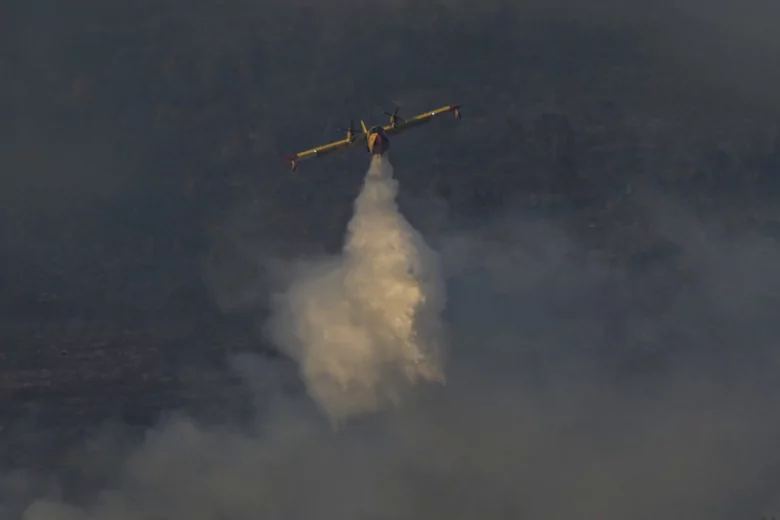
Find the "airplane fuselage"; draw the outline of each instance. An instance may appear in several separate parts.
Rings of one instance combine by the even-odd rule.
[[[373,155],[382,155],[389,149],[390,143],[388,138],[382,127],[372,127],[368,133],[367,144],[368,151]]]

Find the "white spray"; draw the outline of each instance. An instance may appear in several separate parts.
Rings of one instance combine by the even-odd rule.
[[[271,326],[272,337],[284,351],[297,360],[310,393],[335,425],[350,416],[378,410],[388,403],[399,404],[404,390],[420,380],[444,383],[444,346],[440,316],[445,304],[445,292],[437,255],[399,211],[395,199],[399,187],[387,158],[373,156],[364,186],[355,203],[355,213],[349,225],[342,255],[309,268],[298,277],[279,301]]]

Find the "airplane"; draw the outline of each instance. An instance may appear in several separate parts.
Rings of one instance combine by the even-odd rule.
[[[383,155],[389,149],[390,143],[388,136],[400,133],[410,128],[430,122],[435,116],[452,111],[457,119],[461,119],[460,105],[448,105],[437,109],[423,113],[407,120],[398,115],[398,107],[392,113],[384,112],[390,119],[390,124],[383,126],[379,125],[368,128],[364,121],[360,120],[362,131],[356,131],[353,127],[353,121],[350,121],[350,126],[347,130],[339,129],[346,132],[346,138],[295,154],[286,155],[283,159],[291,163],[292,170],[296,170],[298,161],[324,156],[333,152],[359,144],[364,143],[368,152],[373,155]]]

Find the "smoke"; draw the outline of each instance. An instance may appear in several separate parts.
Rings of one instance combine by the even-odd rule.
[[[118,472],[100,467],[84,479],[86,461],[75,459],[61,486],[25,486],[19,478],[0,479],[0,510],[11,520],[287,519],[568,518],[754,519],[777,513],[780,458],[775,447],[780,425],[776,402],[778,388],[776,302],[760,292],[777,286],[777,243],[744,236],[728,240],[692,217],[650,200],[660,216],[646,232],[632,235],[650,250],[652,230],[679,245],[680,253],[632,269],[620,268],[585,250],[552,221],[512,217],[468,227],[459,225],[425,237],[440,254],[440,263],[426,264],[428,251],[395,209],[389,165],[376,162],[358,201],[342,257],[310,265],[281,298],[271,327],[299,365],[247,355],[234,361],[256,401],[254,420],[248,429],[224,423],[209,425],[180,414],[158,424],[122,461]],[[334,432],[299,383],[299,367],[311,393],[331,415],[366,412],[409,381],[403,371],[412,355],[384,311],[367,303],[373,291],[385,291],[389,271],[411,286],[426,268],[431,283],[419,292],[430,295],[428,322],[418,312],[417,326],[431,322],[443,303],[440,280],[447,281],[447,385],[420,385],[402,407],[365,415]],[[109,443],[90,444],[82,451],[97,459],[114,459],[118,450]],[[409,260],[417,276],[402,276],[379,261],[388,254],[390,267]],[[69,481],[79,476],[91,484],[80,496],[67,489]],[[334,329],[354,342],[326,340],[326,333]],[[352,386],[340,391],[337,376],[347,377]],[[423,350],[441,345],[435,341],[415,343]],[[370,324],[387,335],[368,334]],[[362,369],[372,377],[352,380]],[[317,394],[318,384],[333,393]]]
[[[207,424],[182,415],[159,423],[130,452],[89,440],[69,458],[48,461],[65,475],[42,478],[31,470],[0,474],[0,520],[290,519],[569,518],[757,519],[780,509],[778,379],[778,243],[767,238],[702,235],[703,223],[649,201],[666,220],[644,227],[625,222],[622,234],[598,229],[600,208],[571,217],[573,233],[599,235],[587,248],[570,241],[560,220],[533,224],[521,217],[489,222],[425,237],[440,254],[439,261],[397,211],[389,163],[380,163],[378,180],[368,175],[342,255],[305,265],[278,301],[268,332],[298,364],[247,357],[235,360],[256,403],[250,428]],[[357,105],[364,95],[423,99],[440,90],[465,102],[508,99],[523,112],[534,78],[543,92],[567,82],[545,71],[559,69],[570,25],[537,42],[483,47],[484,35],[524,34],[522,19],[497,17],[511,23],[492,33],[491,9],[516,2],[440,2],[464,7],[461,12],[430,10],[440,22],[413,13],[389,19],[372,4],[355,13],[353,1],[319,3],[300,17],[311,25],[290,25],[263,2],[197,2],[175,12],[199,23],[192,31],[158,30],[186,51],[190,45],[257,56],[258,82],[243,82],[247,95],[235,112],[245,115],[247,106],[265,107],[259,119],[280,142],[286,121],[317,120],[316,104],[326,107],[345,90],[342,77],[355,75],[344,96]],[[125,196],[127,179],[170,179],[149,165],[171,173],[189,171],[188,162],[138,160],[140,144],[158,140],[153,119],[125,100],[150,98],[150,107],[189,96],[153,75],[169,48],[164,44],[148,59],[124,59],[115,49],[147,48],[111,24],[89,37],[90,17],[65,23],[56,12],[37,9],[7,24],[30,44],[15,61],[2,61],[15,117],[6,118],[6,134],[20,136],[5,143],[4,212],[34,215],[42,208],[86,206],[95,199]],[[642,77],[684,83],[704,69],[749,91],[766,90],[776,107],[777,68],[764,66],[778,48],[770,9],[724,9],[716,3],[687,0],[675,6],[689,17],[656,15]],[[73,391],[55,377],[58,361],[41,361],[47,388],[38,402],[61,410],[69,419],[0,427],[23,461],[67,427],[60,422],[84,420],[82,396],[93,392],[152,408],[156,399],[123,384],[114,395],[89,380]],[[289,236],[292,224],[319,232],[321,221],[345,193],[338,184],[314,176],[280,194],[272,168],[257,168],[269,225]],[[506,123],[507,103],[487,103],[468,140],[472,161],[489,165],[476,173],[463,164],[452,180],[469,188],[469,179],[521,178],[528,173],[510,157],[506,169],[492,168],[496,131],[479,132],[478,121]],[[587,72],[587,84],[600,74],[633,81],[619,59],[602,61],[599,45],[572,62]],[[698,120],[678,112],[679,100],[697,107],[707,91],[698,84],[691,95],[670,95],[669,107],[692,124],[691,137],[709,132],[710,118],[723,120],[726,107]],[[680,251],[629,269],[614,257],[653,249],[653,233],[667,236]],[[92,125],[77,111],[61,125],[44,132],[55,115],[91,96]],[[557,1],[567,21],[570,6],[604,5],[593,21],[612,21],[611,2]],[[652,131],[663,92],[636,104],[650,113],[635,125]],[[300,386],[296,370],[326,416],[335,422],[364,415],[335,434]],[[488,67],[494,56],[521,47],[529,51],[507,67]],[[221,137],[204,133],[210,145],[190,144],[181,155],[201,159]],[[58,92],[78,92],[82,73],[93,85],[61,107]],[[103,265],[116,254],[76,250],[74,255]],[[667,59],[680,56],[691,66],[680,76],[668,72]],[[66,366],[69,378],[92,370],[89,359]],[[204,114],[231,112],[195,96]],[[597,98],[572,81],[572,90],[585,105]],[[612,95],[618,104],[633,105],[619,81]],[[415,316],[415,326],[390,320],[389,303],[400,316]],[[373,41],[384,34],[388,57],[378,57]],[[245,292],[265,297],[264,286],[236,283]],[[206,100],[184,69],[176,77]],[[98,53],[90,62],[82,49],[60,45],[69,40]],[[259,250],[277,238],[268,230],[255,244]],[[394,411],[391,405],[413,388],[415,395]],[[446,386],[418,384],[414,381],[442,381],[447,351]],[[22,382],[28,373],[8,362],[12,375]],[[71,268],[66,276],[86,284],[82,270]],[[30,281],[27,267],[8,280]],[[35,74],[13,64],[39,63]],[[143,355],[130,343],[122,347],[129,356]],[[79,62],[75,68],[58,59],[65,54]],[[597,164],[592,170],[609,176],[615,171]],[[33,258],[58,259],[45,248]],[[128,17],[118,16],[120,26],[137,27]],[[228,88],[218,99],[241,99]],[[415,28],[417,36],[405,41],[405,27]],[[31,24],[41,12],[51,23]],[[394,269],[380,269],[382,253]],[[399,76],[393,63],[413,72]],[[388,299],[389,287],[405,288]],[[107,224],[105,237],[120,232]],[[627,0],[625,12],[641,5]]]
[[[440,316],[445,304],[445,292],[437,255],[399,211],[395,199],[399,188],[387,157],[374,156],[357,200],[342,254],[307,267],[278,300],[275,314],[270,325],[271,336],[282,349],[299,363],[302,374],[313,397],[335,423],[354,415],[379,409],[389,403],[399,404],[407,384],[422,381],[444,382],[444,346]]]

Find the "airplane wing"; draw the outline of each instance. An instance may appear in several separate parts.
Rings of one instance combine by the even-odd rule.
[[[333,142],[295,154],[286,155],[284,159],[292,164],[293,169],[295,169],[296,163],[299,161],[323,156],[342,149],[352,146],[365,140],[365,133],[356,133],[351,140],[345,139]]]
[[[448,105],[438,109],[423,113],[394,125],[390,124],[383,127],[384,131],[389,135],[397,134],[414,127],[430,122],[435,116],[449,112],[454,112],[456,117],[460,120],[460,105]]]

